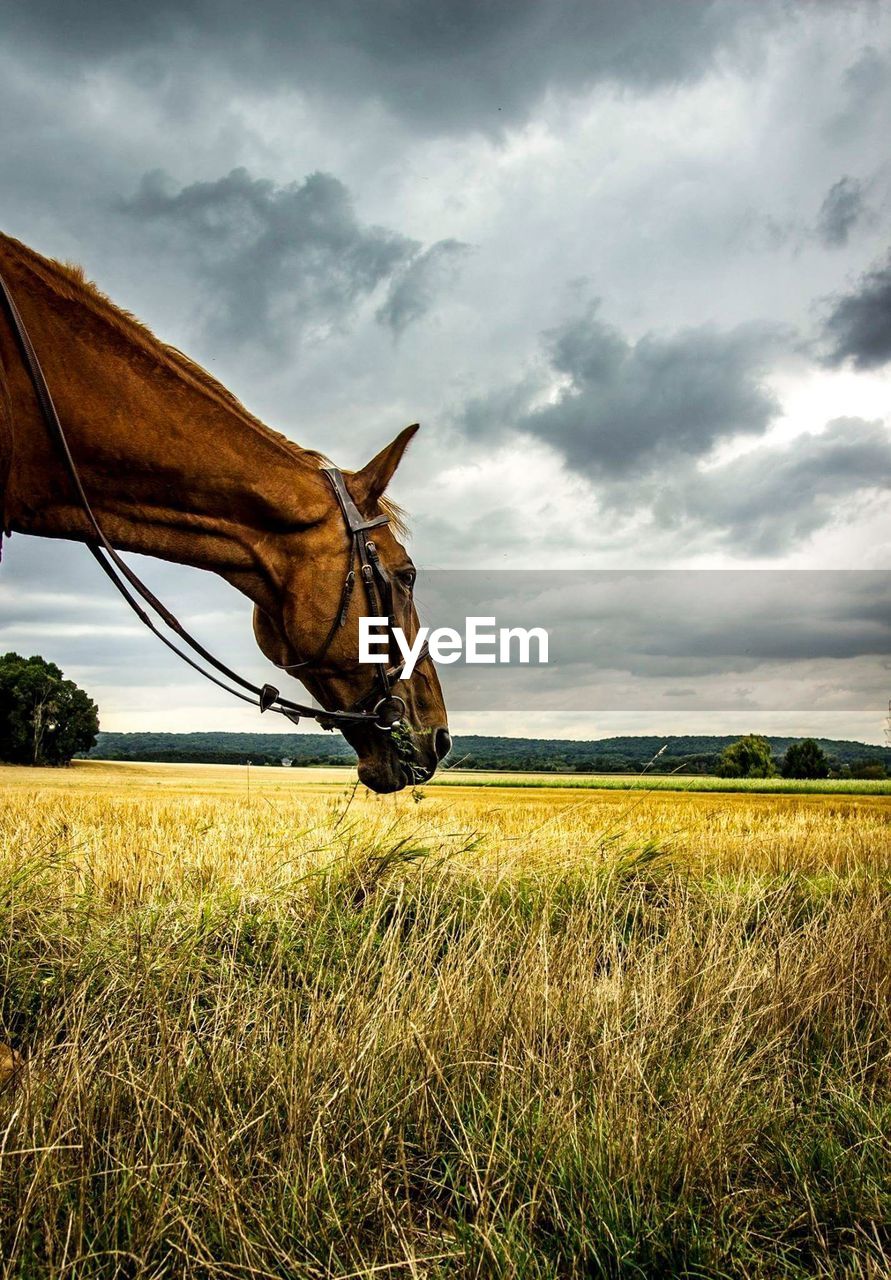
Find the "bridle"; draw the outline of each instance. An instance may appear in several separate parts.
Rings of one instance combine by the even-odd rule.
[[[312,658],[293,664],[277,664],[283,671],[295,671],[305,667],[318,667],[327,655],[339,629],[345,626],[356,581],[356,562],[373,613],[369,616],[386,618],[390,638],[395,624],[395,614],[392,583],[380,560],[375,542],[369,536],[369,531],[389,523],[390,517],[385,514],[366,519],[357,508],[349,492],[342,472],[334,466],[325,466],[320,469],[331,484],[350,537],[349,559],[337,610],[325,639]],[[390,665],[375,664],[375,681],[368,693],[343,714],[368,716],[367,706],[382,694],[370,714],[376,717],[377,728],[391,729],[401,722],[406,710],[405,701],[392,693],[393,684],[398,683],[405,664],[404,658]],[[385,724],[379,723],[381,706],[388,704],[401,704],[401,712],[395,721]],[[419,653],[417,663],[429,657],[429,647],[425,642]]]
[[[139,619],[157,638],[200,674],[236,698],[259,707],[260,712],[275,711],[296,724],[303,718],[314,719],[324,729],[371,725],[387,733],[401,726],[406,712],[406,702],[393,692],[405,663],[375,664],[372,688],[353,707],[331,711],[291,701],[269,683],[257,686],[233,670],[207,650],[141,580],[107,539],[90,505],[35,349],[7,284],[0,273],[0,294],[50,437],[59,450],[80,505],[95,537],[86,544],[101,568]],[[368,519],[362,516],[350,495],[341,471],[331,465],[320,469],[330,483],[350,537],[349,560],[336,615],[321,647],[311,659],[280,668],[288,671],[317,666],[327,654],[337,634],[346,623],[356,581],[355,564],[358,559],[360,576],[375,616],[386,617],[392,634],[394,606],[392,584],[380,561],[370,531],[389,522],[387,514]],[[137,597],[202,661],[197,660],[162,631]],[[418,660],[429,656],[425,645]],[[217,674],[207,670],[202,663],[209,665]]]

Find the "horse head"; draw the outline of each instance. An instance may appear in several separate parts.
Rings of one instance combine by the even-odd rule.
[[[358,776],[372,791],[388,792],[428,780],[451,745],[442,690],[431,658],[420,660],[409,678],[402,679],[397,656],[391,655],[381,666],[359,662],[361,617],[387,617],[413,643],[419,626],[413,595],[416,570],[399,536],[403,529],[397,508],[386,501],[385,491],[418,425],[406,428],[362,469],[352,473],[328,472],[332,480],[317,491],[301,532],[299,551],[289,557],[283,573],[280,600],[274,613],[256,606],[253,627],[259,647],[270,660],[297,677],[326,711],[381,708],[381,715],[337,724],[359,757]]]

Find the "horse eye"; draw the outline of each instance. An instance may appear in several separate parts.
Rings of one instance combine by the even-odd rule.
[[[406,589],[410,592],[413,588],[416,580],[416,572],[413,568],[400,573],[400,580]]]

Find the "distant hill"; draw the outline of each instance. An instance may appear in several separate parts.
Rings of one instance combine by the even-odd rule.
[[[683,735],[614,737],[588,741],[478,736],[456,737],[448,763],[462,768],[507,771],[561,772],[640,772],[665,744],[666,749],[653,766],[652,772],[712,773],[723,748],[741,736]],[[355,757],[353,751],[338,734],[262,734],[207,732],[185,733],[123,733],[101,732],[89,758],[151,762],[176,762],[279,765],[284,757],[297,765],[330,765],[350,763]],[[891,772],[891,749],[847,740],[817,739],[837,770],[862,762],[883,763]],[[780,759],[790,744],[800,738],[768,737],[774,756]]]

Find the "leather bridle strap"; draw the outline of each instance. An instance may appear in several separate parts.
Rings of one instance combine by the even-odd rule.
[[[112,583],[142,623],[163,643],[192,668],[233,696],[258,707],[261,711],[272,710],[297,723],[302,717],[316,719],[324,727],[372,723],[382,729],[392,729],[399,720],[393,717],[393,707],[383,709],[384,702],[402,702],[391,698],[389,682],[378,671],[376,681],[384,695],[373,711],[359,709],[330,711],[295,702],[285,697],[272,685],[257,686],[234,671],[197,641],[126,563],[105,535],[90,505],[35,349],[7,284],[0,273],[0,295],[33,387],[41,413],[51,439],[59,450],[81,507],[95,539],[87,542],[88,548]],[[354,526],[344,507],[334,476],[345,493],[347,488],[339,471],[326,468],[348,523],[353,543],[358,543],[361,557],[365,552],[359,525]],[[140,598],[181,641],[220,675],[213,674],[164,634],[135,597]],[[366,529],[385,522],[387,516],[363,523]],[[347,492],[347,498],[358,522],[363,520]],[[344,616],[348,600],[337,611]],[[239,687],[233,689],[227,680]]]
[[[368,536],[369,530],[388,523],[389,517],[382,515],[368,520],[363,517],[355,505],[339,470],[333,467],[324,467],[323,472],[330,481],[359,557],[360,573],[374,616],[386,616],[391,628],[394,620],[392,616],[392,588],[379,563],[374,543]],[[376,670],[376,679],[382,687],[385,698],[391,695],[391,680],[386,669],[379,665]],[[379,587],[382,583],[388,594],[390,603],[385,615]]]
[[[330,480],[348,528],[358,549],[361,575],[375,616],[386,617],[392,646],[392,634],[395,623],[391,583],[380,562],[375,543],[367,537],[368,531],[389,522],[389,516],[383,515],[367,520],[358,510],[347,488],[341,472],[336,467],[323,467],[323,472]],[[378,667],[377,677],[387,697],[391,695],[391,685],[398,682],[405,665],[405,659],[397,660],[391,667]],[[376,695],[373,687],[352,709],[356,710],[364,707]],[[429,657],[429,645],[425,643],[417,656],[416,665]],[[384,604],[380,591],[381,585],[387,594],[388,604]]]

